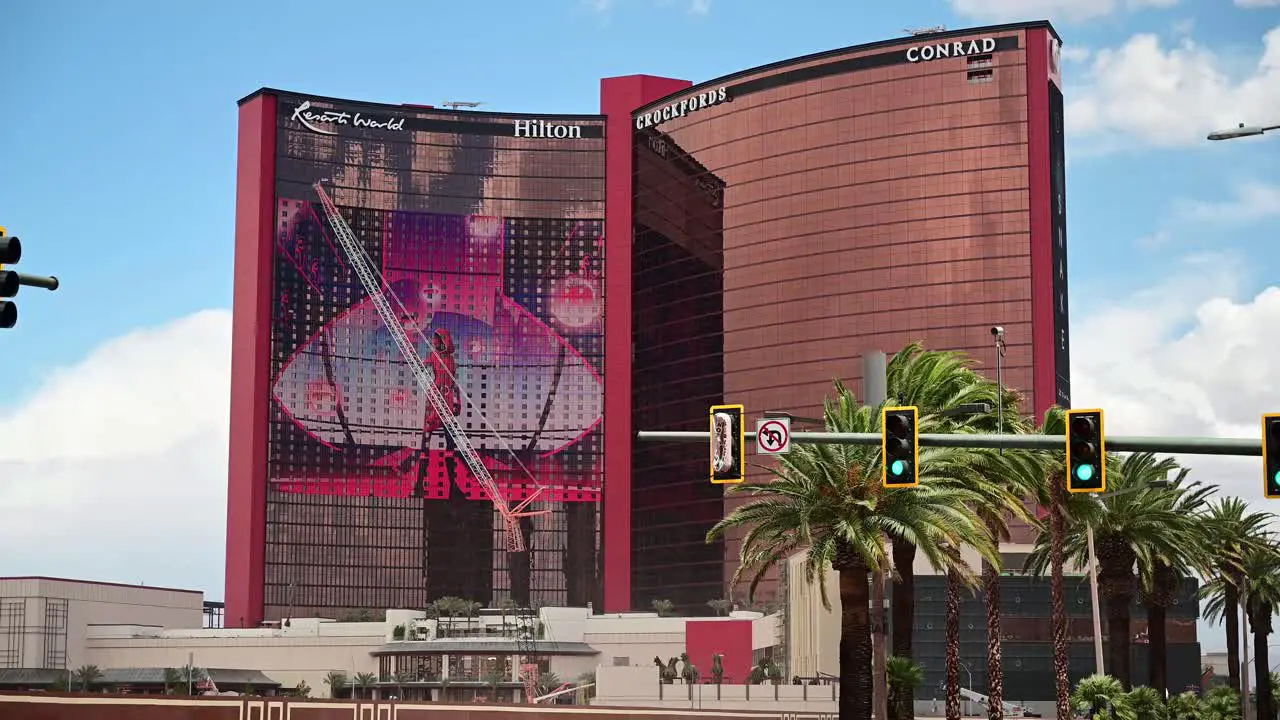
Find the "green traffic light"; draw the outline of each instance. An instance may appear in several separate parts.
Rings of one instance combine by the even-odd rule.
[[[895,476],[900,476],[906,473],[907,466],[904,460],[894,460],[890,465],[890,473]]]
[[[1273,478],[1274,484],[1278,487],[1280,487],[1280,470],[1277,470]]]
[[[1077,479],[1083,482],[1087,482],[1093,479],[1094,475],[1094,469],[1092,465],[1082,464],[1076,468],[1075,474]]]

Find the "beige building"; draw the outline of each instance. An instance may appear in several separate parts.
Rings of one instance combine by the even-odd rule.
[[[518,663],[525,649],[514,637],[517,617],[501,610],[481,610],[475,617],[437,619],[415,610],[387,610],[383,621],[343,622],[320,618],[299,618],[254,629],[203,628],[203,599],[200,592],[41,578],[0,578],[0,644],[0,687],[47,685],[56,672],[94,665],[104,673],[100,685],[143,691],[161,681],[164,669],[190,665],[207,670],[211,678],[264,678],[288,689],[305,682],[314,698],[331,696],[325,679],[335,671],[352,680],[365,673],[376,682],[361,695],[439,700],[497,699],[519,701],[523,695]],[[534,642],[544,678],[551,672],[563,682],[600,681],[593,703],[607,705],[644,704],[661,707],[686,707],[695,696],[705,708],[717,705],[705,687],[674,684],[660,688],[653,658],[676,658],[690,648],[688,622],[748,621],[752,660],[776,652],[783,625],[779,616],[737,611],[724,618],[659,617],[656,613],[594,614],[591,608],[552,608],[539,609]],[[757,692],[751,697],[725,686],[735,705],[765,710],[790,707],[792,690]],[[216,687],[221,692],[244,690],[237,679]],[[814,699],[830,703],[830,687]],[[632,681],[653,686],[637,689]]]
[[[130,624],[161,627],[200,627],[203,619],[203,594],[195,591],[38,577],[0,578],[0,668],[32,668],[65,669],[94,663],[90,650],[90,638],[103,625]]]

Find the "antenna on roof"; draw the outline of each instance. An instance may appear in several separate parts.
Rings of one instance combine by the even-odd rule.
[[[445,107],[456,110],[460,108],[475,108],[485,103],[481,102],[459,101],[447,101],[440,104]]]
[[[945,32],[946,28],[943,24],[931,27],[910,29],[912,28],[904,29],[904,32],[910,35],[915,36],[925,35]]]

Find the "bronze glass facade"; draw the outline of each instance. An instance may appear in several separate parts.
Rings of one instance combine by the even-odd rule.
[[[722,388],[711,367],[668,368],[666,381],[685,385],[690,410],[680,413],[690,428],[705,428],[706,409],[690,399],[720,392],[725,402],[744,403],[754,417],[769,409],[816,417],[834,378],[859,381],[861,354],[874,349],[892,351],[918,339],[929,347],[965,350],[994,372],[993,324],[1006,328],[1005,382],[1025,392],[1028,409],[1040,405],[1032,386],[1032,250],[1029,186],[1027,30],[1015,28],[989,34],[901,43],[804,59],[698,86],[636,111],[636,135],[654,138],[701,175],[680,185],[693,201],[671,202],[672,183],[637,166],[634,199],[637,269],[642,255],[682,255],[662,277],[681,289],[658,292],[660,281],[637,282],[633,289],[637,338],[663,327],[666,347],[696,348],[709,364],[722,363]],[[635,561],[633,596],[639,607],[658,594],[692,606],[724,593],[724,577],[737,563],[730,561],[719,574],[698,563],[693,548],[714,518],[686,506],[682,510],[634,515]],[[671,482],[670,468],[691,484],[706,474],[705,451],[661,445],[637,447],[633,496]],[[647,388],[640,347],[636,348],[634,427],[676,428],[673,400]],[[695,261],[686,241],[654,231],[654,216],[700,229],[714,227]],[[690,557],[689,564],[662,561],[663,573],[647,573],[643,546],[664,544],[667,557]],[[647,313],[666,314],[647,328],[638,320]],[[724,551],[736,561],[736,544],[731,537]],[[676,283],[687,271],[698,280]],[[638,157],[645,157],[645,142],[637,142]]]

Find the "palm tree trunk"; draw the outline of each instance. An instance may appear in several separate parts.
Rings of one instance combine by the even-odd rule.
[[[1274,720],[1273,700],[1271,693],[1268,637],[1272,630],[1271,614],[1273,609],[1270,605],[1262,604],[1250,610],[1250,625],[1253,631],[1256,705],[1256,717],[1260,720]]]
[[[891,646],[893,655],[906,658],[913,658],[914,583],[914,562],[917,551],[916,546],[902,539],[895,539],[892,544],[892,557],[896,576],[893,583],[891,620],[892,626]]]
[[[1240,609],[1239,596],[1236,586],[1228,583],[1224,591],[1224,614],[1226,631],[1229,678],[1229,686],[1239,693],[1241,686],[1240,670],[1241,666],[1239,614]]]
[[[1167,658],[1168,648],[1167,641],[1166,608],[1158,602],[1148,603],[1146,608],[1148,628],[1148,685],[1160,693],[1162,698],[1167,697],[1168,686],[1167,673]]]
[[[987,564],[984,570],[984,581],[986,596],[987,630],[988,640],[988,684],[987,688],[989,720],[1003,720],[1003,687],[1002,664],[1001,615],[1001,587],[1000,574],[994,566]]]
[[[914,562],[917,550],[915,545],[899,538],[892,541],[892,560],[896,572],[892,590],[891,603],[891,649],[894,656],[913,659],[914,581]],[[894,720],[914,720],[914,691],[898,693],[891,709]]]
[[[841,563],[838,569],[841,605],[841,623],[838,715],[840,720],[870,720],[872,704],[872,661],[869,604],[869,569],[862,563]]]
[[[1126,691],[1131,690],[1131,665],[1130,658],[1131,636],[1131,617],[1132,593],[1114,590],[1106,597],[1107,639],[1107,670],[1109,675],[1117,679]]]
[[[1068,665],[1067,621],[1065,607],[1064,570],[1065,556],[1065,521],[1063,509],[1064,476],[1060,471],[1050,477],[1050,489],[1052,498],[1049,510],[1050,528],[1050,555],[1051,577],[1050,581],[1052,604],[1051,630],[1056,692],[1056,720],[1072,720],[1074,714],[1071,707]]]
[[[960,720],[961,714],[959,687],[960,659],[959,624],[960,580],[955,572],[948,570],[947,577],[945,631],[945,678],[946,682],[945,697],[945,717],[949,720]]]

